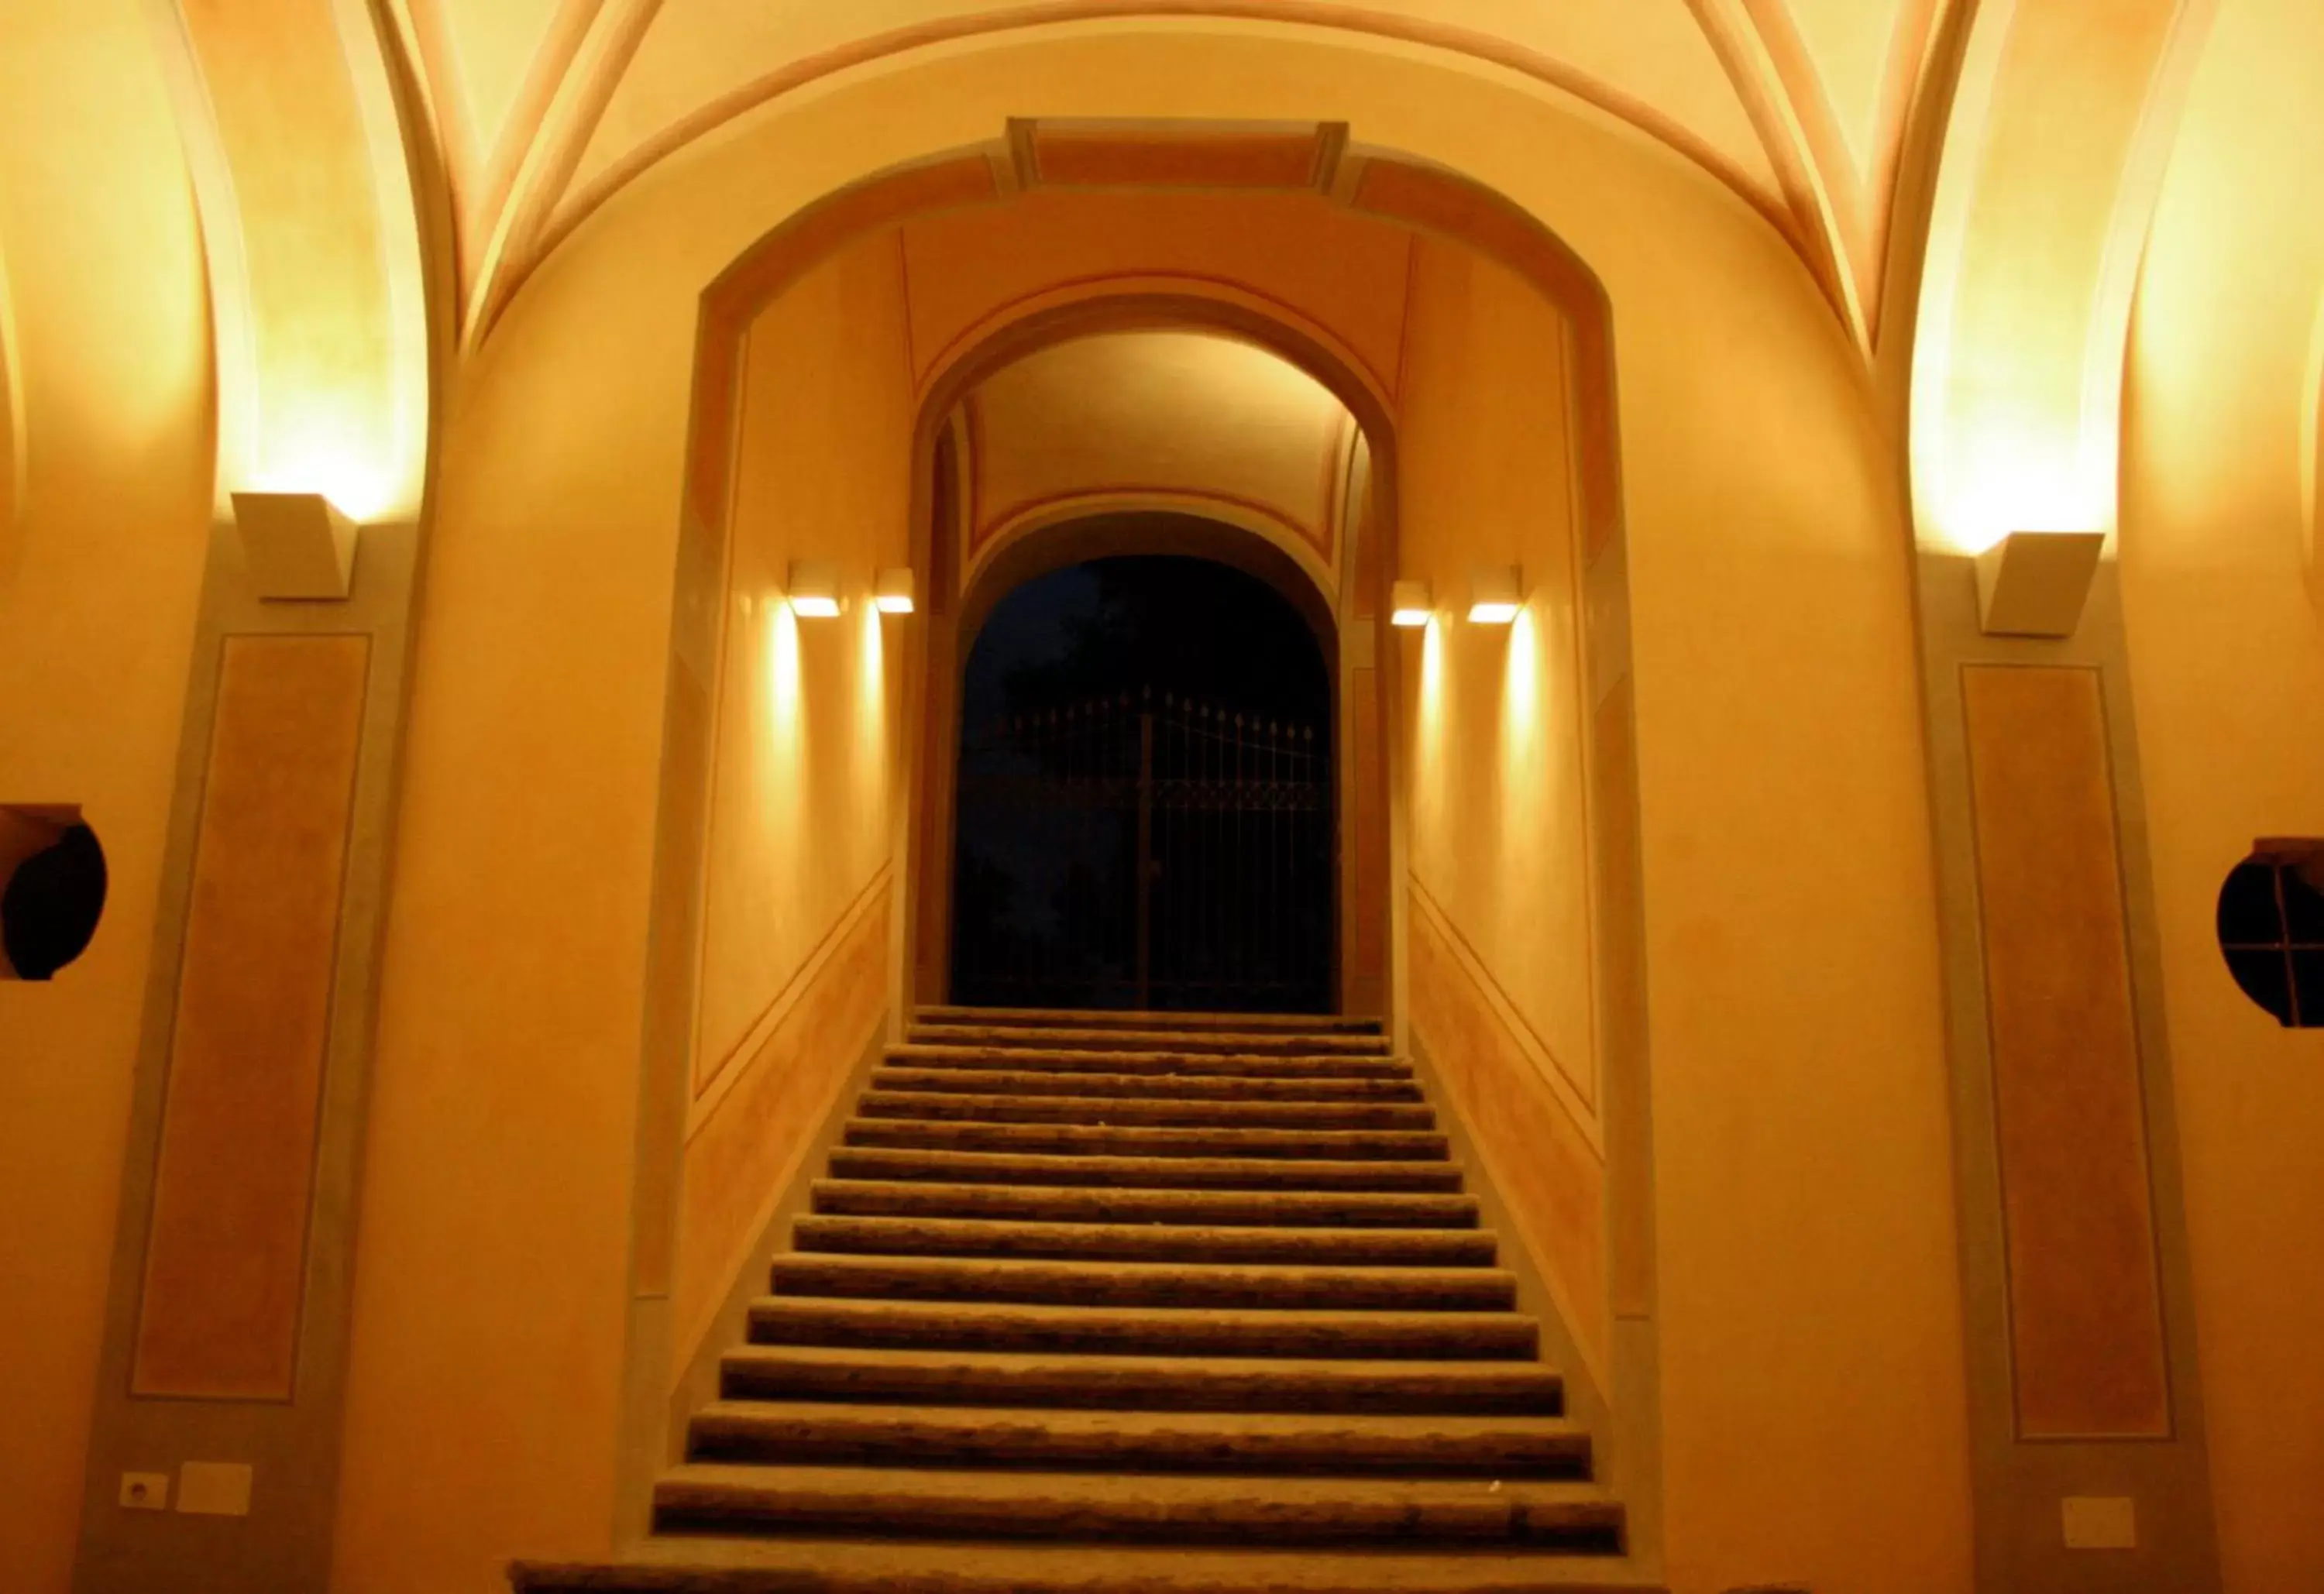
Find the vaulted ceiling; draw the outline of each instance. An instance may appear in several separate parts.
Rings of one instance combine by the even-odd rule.
[[[1424,48],[1580,99],[1671,146],[1764,213],[1801,251],[1861,342],[1877,328],[1891,206],[1909,120],[1948,0],[1042,0],[1003,5],[939,0],[400,0],[457,197],[463,272],[480,313],[531,266],[541,248],[659,159],[758,105],[905,51],[1026,30],[1118,19],[1180,19],[1286,24]]]

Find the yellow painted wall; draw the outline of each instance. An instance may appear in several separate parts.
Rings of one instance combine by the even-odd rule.
[[[1565,323],[1557,309],[1508,269],[1455,244],[1429,240],[1416,252],[1399,408],[1399,577],[1429,580],[1439,612],[1435,623],[1405,641],[1408,861],[1416,887],[1429,896],[1520,1022],[1542,1064],[1560,1074],[1578,1116],[1595,1121],[1596,1073],[1591,1004],[1589,869],[1582,753],[1588,705],[1582,668],[1575,493]],[[1472,568],[1521,566],[1526,604],[1513,625],[1480,626],[1466,620]]]
[[[882,616],[871,600],[877,570],[909,563],[910,454],[917,415],[898,239],[883,231],[811,269],[761,312],[748,334],[731,503],[724,644],[714,747],[695,1079],[673,1302],[677,1355],[686,1358],[796,1168],[816,1124],[886,1009],[890,870],[903,755],[903,701],[919,620]],[[794,558],[830,565],[848,604],[839,618],[799,618],[783,598]]]
[[[917,410],[906,341],[904,290],[894,235],[882,232],[808,272],[763,311],[749,333],[732,509],[726,625],[710,815],[696,1079],[706,1086],[890,856],[893,771],[905,670],[892,655],[912,633],[912,620],[882,620],[870,600],[877,569],[908,563],[911,442]],[[791,560],[820,561],[834,567],[850,606],[839,619],[799,620],[781,599]]]
[[[0,10],[0,274],[5,280],[27,452],[17,522],[0,535],[0,802],[78,802],[106,848],[111,883],[106,914],[88,953],[48,984],[0,981],[0,1581],[21,1594],[62,1594],[69,1582],[114,1234],[119,1172],[197,600],[209,531],[209,357],[198,228],[147,10],[132,0],[23,0]]]
[[[2224,0],[2197,73],[2147,254],[2131,343],[2120,548],[2175,1075],[2201,1368],[2223,1566],[2230,1594],[2324,1585],[2324,1032],[2282,1030],[2234,986],[2216,944],[2215,902],[2224,877],[2259,836],[2324,836],[2324,624],[2305,585],[2301,456],[2317,373],[2312,334],[2324,304],[2324,208],[2316,202],[2314,152],[2324,142],[2314,63],[2324,59],[2324,13],[2304,0]]]

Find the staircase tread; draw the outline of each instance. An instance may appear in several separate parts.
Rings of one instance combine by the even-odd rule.
[[[870,1084],[872,1091],[1003,1096],[1039,1095],[1106,1100],[1121,1095],[1159,1101],[1374,1101],[1415,1103],[1423,1100],[1416,1085],[1408,1080],[1315,1076],[1284,1078],[1185,1072],[1166,1073],[974,1070],[908,1067],[892,1062],[875,1070]]]
[[[1232,1347],[1246,1355],[1271,1354],[1257,1346],[1298,1343],[1294,1354],[1309,1360],[1327,1349],[1335,1359],[1425,1359],[1431,1345],[1459,1345],[1462,1359],[1527,1359],[1537,1354],[1539,1322],[1521,1313],[1489,1311],[1268,1309],[1065,1304],[766,1295],[752,1302],[749,1313],[753,1338],[784,1330],[914,1336],[918,1349],[930,1338],[1039,1336],[1067,1341],[1125,1337],[1164,1347],[1132,1353],[1207,1357]],[[1009,1347],[1066,1354],[1074,1346],[1043,1344]],[[1394,1343],[1396,1350],[1358,1349]]]
[[[1173,1149],[1198,1156],[1264,1155],[1270,1151],[1289,1160],[1314,1151],[1393,1153],[1380,1161],[1404,1161],[1449,1157],[1450,1138],[1440,1130],[1305,1129],[1102,1125],[857,1117],[849,1119],[843,1132],[850,1147],[933,1138],[947,1143],[982,1142],[970,1148],[983,1149],[995,1146],[1136,1147],[1162,1154]]]
[[[1550,1415],[1176,1412],[885,1403],[835,1403],[794,1400],[739,1400],[727,1398],[699,1407],[697,1416],[724,1423],[786,1424],[878,1427],[915,1424],[965,1429],[1017,1426],[1084,1434],[1213,1433],[1376,1435],[1399,1437],[1432,1435],[1466,1436],[1541,1435],[1587,1444],[1587,1430],[1565,1418]]]
[[[1384,1055],[1391,1043],[1379,1035],[1287,1032],[1277,1030],[1209,1030],[1187,1028],[1123,1028],[1000,1024],[917,1023],[908,1029],[908,1037],[916,1042],[1011,1045],[1031,1047],[1060,1046],[1082,1049],[1159,1049],[1237,1051],[1250,1054],[1305,1050],[1306,1055]]]
[[[773,1258],[771,1292],[778,1295],[872,1300],[904,1299],[1010,1301],[1169,1305],[1178,1303],[1263,1308],[1290,1305],[1323,1310],[1421,1308],[1458,1312],[1508,1309],[1516,1300],[1515,1275],[1492,1267],[1089,1260],[789,1251]]]
[[[1388,1054],[1300,1054],[1278,1052],[1246,1054],[1215,1051],[1098,1049],[1051,1046],[1041,1047],[909,1040],[887,1046],[882,1056],[891,1063],[974,1072],[988,1069],[1016,1069],[1053,1072],[1099,1072],[1163,1075],[1192,1072],[1261,1078],[1381,1078],[1408,1080],[1415,1076],[1409,1062]]]
[[[1145,1259],[1252,1264],[1330,1258],[1360,1266],[1408,1267],[1427,1260],[1436,1266],[1490,1267],[1498,1258],[1497,1237],[1484,1229],[1366,1226],[1307,1227],[1256,1223],[1048,1221],[1015,1218],[835,1214],[819,1212],[801,1217],[794,1223],[793,1249],[802,1252],[870,1255],[997,1256],[1133,1262]]]
[[[1663,1594],[1665,1587],[1615,1559],[1511,1547],[1438,1546],[1425,1552],[1388,1548],[1282,1550],[1216,1545],[1175,1549],[1166,1557],[1117,1545],[788,1535],[776,1541],[671,1534],[650,1539],[625,1562],[518,1562],[510,1571],[517,1594]]]
[[[831,1166],[835,1175],[841,1165],[884,1170],[885,1179],[872,1179],[862,1174],[840,1175],[862,1182],[924,1183],[899,1177],[907,1171],[932,1175],[926,1183],[1040,1188],[1032,1179],[1001,1179],[999,1175],[1018,1175],[1077,1182],[1053,1188],[1273,1193],[1279,1191],[1371,1194],[1458,1194],[1463,1180],[1459,1167],[1447,1160],[1351,1160],[1203,1156],[1152,1157],[845,1146],[834,1149]],[[1300,1176],[1311,1182],[1304,1184],[1283,1183]]]
[[[1039,1222],[1085,1221],[1101,1224],[1196,1221],[1220,1226],[1278,1226],[1294,1218],[1293,1227],[1475,1230],[1480,1209],[1474,1197],[1450,1193],[1138,1188],[839,1179],[813,1180],[809,1192],[819,1216],[851,1203],[877,1210],[853,1212],[853,1216],[932,1217],[946,1204],[977,1207],[974,1214],[948,1214],[995,1221],[1023,1215]],[[1067,1220],[1056,1214],[1065,1208],[1090,1215]]]
[[[1287,1127],[1432,1129],[1435,1124],[1434,1111],[1424,1102],[1258,1101],[1201,1099],[1173,1100],[1163,1096],[1020,1095],[999,1092],[961,1092],[888,1088],[876,1080],[857,1100],[857,1116],[1108,1126],[1141,1124]]]
[[[928,1369],[967,1369],[1023,1372],[1056,1368],[1087,1374],[1153,1372],[1230,1377],[1241,1375],[1369,1380],[1398,1377],[1442,1379],[1480,1378],[1515,1382],[1558,1379],[1557,1370],[1546,1363],[1501,1360],[1256,1358],[1206,1357],[1194,1362],[1181,1357],[1095,1354],[904,1350],[844,1347],[744,1345],[724,1353],[730,1363],[805,1361],[836,1366],[857,1364]]]
[[[1013,1502],[1046,1497],[1088,1503],[1267,1505],[1333,1504],[1350,1500],[1370,1505],[1476,1504],[1612,1519],[1621,1507],[1598,1482],[1563,1479],[1491,1480],[1480,1479],[1116,1474],[709,1462],[685,1462],[665,1471],[661,1487],[702,1488],[751,1497],[800,1497],[816,1494],[946,1501],[964,1498]]]
[[[1379,1033],[1385,1022],[1379,1017],[1360,1015],[1249,1013],[1227,1011],[977,1007],[956,1004],[927,1004],[917,1009],[913,1018],[918,1023],[1065,1024],[1081,1027],[1188,1028],[1316,1029]]]

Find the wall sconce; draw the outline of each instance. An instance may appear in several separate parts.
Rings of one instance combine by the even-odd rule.
[[[786,596],[793,613],[801,618],[832,618],[842,614],[844,605],[835,568],[827,563],[810,561],[792,561],[788,567]]]
[[[2103,547],[2104,532],[2017,532],[2009,534],[1975,559],[1980,627],[1986,634],[2054,638],[2069,638],[2078,626]]]
[[[261,600],[346,600],[350,591],[358,529],[318,493],[232,493],[235,521],[252,584]]]
[[[1433,606],[1429,584],[1424,580],[1397,580],[1392,585],[1390,623],[1398,628],[1415,628],[1425,626],[1433,617]]]
[[[1514,622],[1522,606],[1522,576],[1518,566],[1480,567],[1471,575],[1471,603],[1467,615],[1471,623],[1505,625]]]
[[[875,585],[875,605],[882,614],[909,614],[916,611],[914,571],[908,567],[892,567],[881,570],[878,574]]]

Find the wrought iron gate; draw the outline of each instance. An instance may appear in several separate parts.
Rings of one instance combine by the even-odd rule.
[[[1328,736],[1322,730],[1151,693],[1109,697],[1016,716],[964,732],[959,769],[953,962],[953,1000],[968,1004],[1247,1011],[1327,1011],[1332,1007],[1335,857]]]

